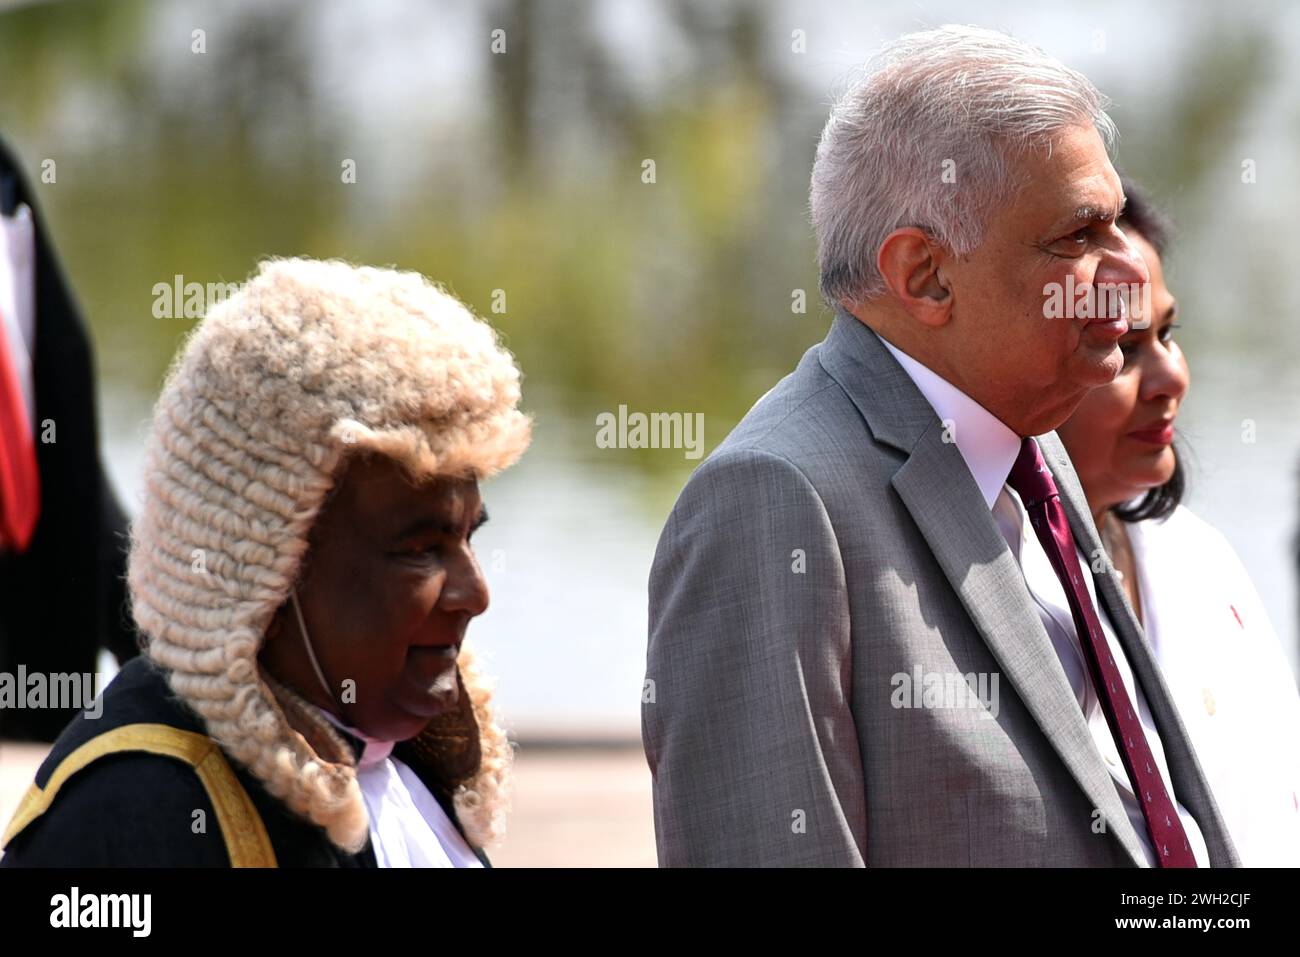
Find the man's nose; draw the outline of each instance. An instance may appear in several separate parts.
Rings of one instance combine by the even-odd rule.
[[[472,617],[482,614],[488,607],[490,598],[488,585],[472,552],[466,551],[447,567],[447,575],[439,602],[445,610],[465,613]]]
[[[1114,240],[1110,245],[1107,253],[1098,269],[1095,281],[1099,284],[1105,283],[1124,284],[1146,284],[1150,282],[1150,272],[1141,254],[1119,227],[1112,227],[1114,234]]]

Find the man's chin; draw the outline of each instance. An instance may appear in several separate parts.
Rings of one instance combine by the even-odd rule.
[[[387,719],[384,723],[379,733],[367,732],[382,740],[397,742],[407,741],[416,737],[424,730],[430,719],[414,715],[401,710]]]
[[[1087,386],[1091,388],[1109,384],[1115,380],[1122,371],[1124,363],[1123,354],[1116,344],[1111,343],[1105,346],[1083,346],[1077,355],[1084,360],[1082,364]]]
[[[390,712],[385,723],[388,740],[403,741],[414,737],[422,732],[430,720],[455,711],[459,703],[458,688],[452,688],[448,692],[421,696],[416,701],[406,700],[400,693],[389,696]]]

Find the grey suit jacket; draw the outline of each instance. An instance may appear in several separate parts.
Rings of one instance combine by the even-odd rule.
[[[661,865],[1016,866],[1146,866],[1140,844],[1012,555],[960,453],[927,400],[873,332],[841,310],[825,340],[763,398],[692,475],[663,530],[650,575],[648,666],[642,709],[643,742],[652,775],[657,848]],[[1240,864],[1175,706],[1117,578],[1109,570],[1094,579],[1151,709],[1169,763],[1176,799],[1197,819],[1215,867]],[[1101,547],[1076,474],[1054,431],[1038,438],[1075,535],[1086,555]],[[902,675],[984,687],[985,702],[904,695]]]

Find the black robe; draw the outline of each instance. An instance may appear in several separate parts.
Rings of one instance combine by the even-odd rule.
[[[143,752],[126,752],[102,756],[64,782],[50,808],[10,840],[0,867],[191,866],[227,867],[230,860],[213,805],[195,770],[182,760]],[[130,723],[157,723],[204,735],[202,721],[171,691],[161,671],[143,655],[127,663],[103,693],[102,713],[95,719],[82,714],[65,728],[36,774],[36,784],[43,788],[62,760],[95,736]],[[321,828],[295,814],[227,754],[227,760],[261,817],[280,867],[376,867],[375,853],[369,841],[360,853],[350,854],[333,845]],[[394,751],[423,781],[462,833],[447,790],[399,744]],[[208,825],[204,833],[193,833],[192,823],[201,808]],[[359,756],[364,743],[340,731]],[[483,850],[474,850],[485,866],[491,866]]]
[[[14,674],[21,663],[29,673],[80,674],[96,672],[99,648],[108,648],[121,663],[138,654],[124,583],[127,521],[101,465],[99,451],[93,361],[86,327],[44,228],[44,219],[15,157],[0,140],[0,207],[25,202],[32,210],[35,237],[34,284],[35,335],[33,365],[37,430],[36,450],[41,492],[41,513],[29,548],[22,554],[0,553],[0,672]],[[0,709],[0,738],[51,742],[77,713],[76,709]],[[42,422],[55,422],[55,442],[41,442]]]

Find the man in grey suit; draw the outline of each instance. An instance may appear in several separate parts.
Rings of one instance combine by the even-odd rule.
[[[992,31],[948,27],[897,39],[836,105],[820,140],[810,193],[824,298],[837,308],[829,335],[755,406],[689,480],[662,533],[650,578],[648,663],[642,713],[660,863],[667,866],[1170,866],[1166,827],[1173,828],[1185,866],[1238,866],[1235,852],[1166,686],[1102,547],[1071,463],[1054,433],[1088,390],[1117,376],[1130,299],[1101,297],[1102,289],[1137,290],[1149,279],[1143,262],[1115,225],[1124,197],[1105,148],[1114,131],[1100,95],[1085,78],[1029,46]],[[1008,482],[1026,458],[1053,480],[1073,541],[1088,591],[1050,562],[1047,542],[1026,523],[1028,502]],[[1107,651],[1114,655],[1107,705],[1126,711],[1132,731],[1114,735],[1089,669]],[[1085,600],[1094,605],[1088,660],[1074,618]],[[1151,776],[1135,788],[1126,767]]]

